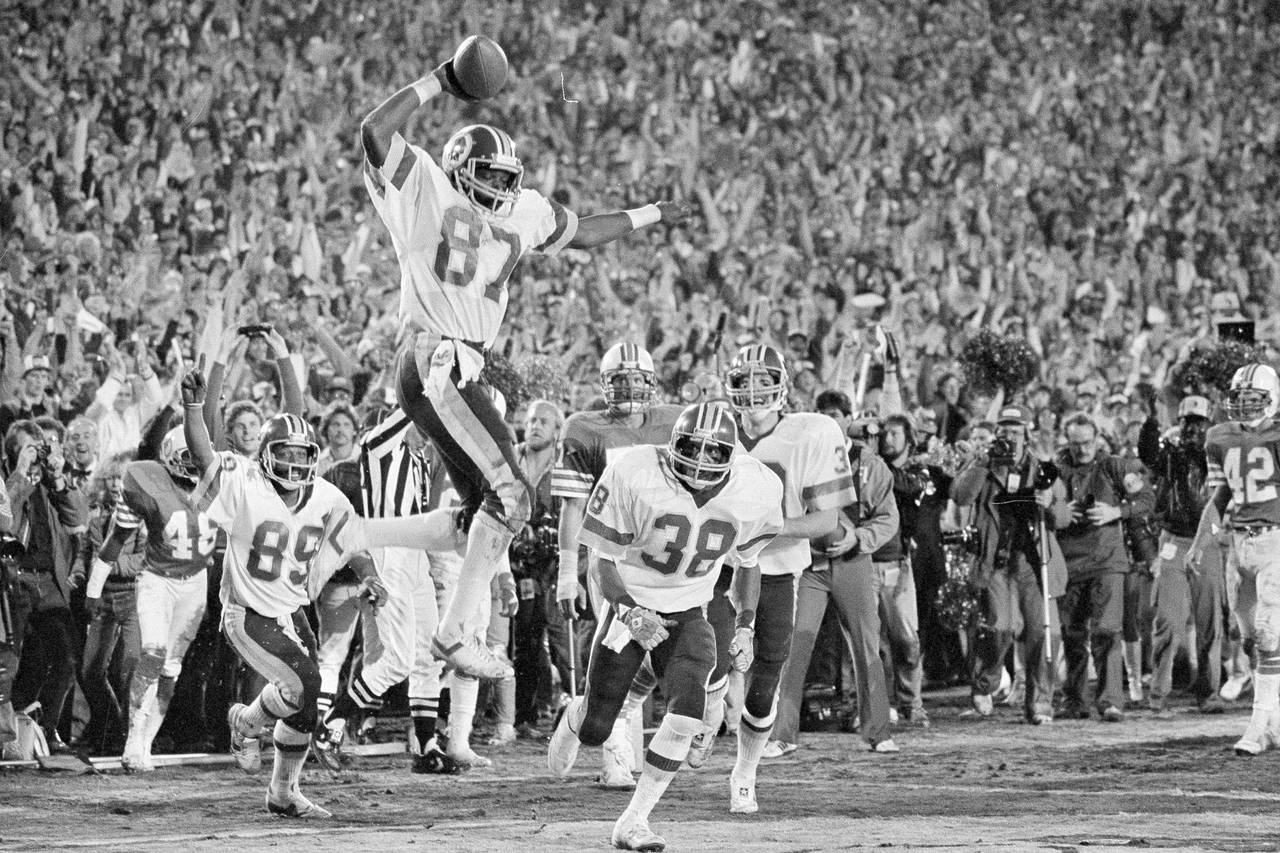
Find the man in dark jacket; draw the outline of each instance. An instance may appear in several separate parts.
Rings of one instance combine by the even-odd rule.
[[[1188,396],[1179,404],[1179,428],[1162,437],[1158,420],[1153,413],[1144,423],[1139,440],[1139,458],[1154,474],[1156,494],[1155,515],[1161,529],[1159,553],[1152,566],[1156,585],[1154,597],[1155,616],[1152,635],[1153,671],[1149,707],[1158,713],[1164,713],[1171,688],[1174,659],[1186,638],[1188,617],[1194,617],[1198,676],[1191,688],[1202,713],[1221,713],[1225,708],[1218,696],[1222,673],[1222,645],[1227,606],[1223,555],[1220,548],[1206,549],[1200,572],[1192,571],[1184,560],[1195,534],[1206,500],[1207,463],[1204,450],[1205,437],[1210,426],[1210,402],[1202,396]]]
[[[998,415],[997,436],[988,455],[973,460],[952,482],[951,497],[959,507],[974,507],[971,523],[977,535],[976,581],[984,592],[981,604],[983,625],[973,635],[971,684],[973,708],[981,716],[991,716],[1005,658],[1015,639],[1023,639],[1028,672],[1023,715],[1034,725],[1053,721],[1054,668],[1044,643],[1054,644],[1057,619],[1051,602],[1049,608],[1050,633],[1046,637],[1045,580],[1050,600],[1063,594],[1067,573],[1053,530],[1071,521],[1062,484],[1028,449],[1028,432],[1033,423],[1031,412],[1021,405],[1003,407]]]
[[[1090,414],[1077,413],[1064,422],[1068,448],[1057,458],[1073,521],[1057,535],[1066,561],[1069,581],[1059,605],[1068,670],[1062,715],[1071,720],[1089,717],[1084,698],[1091,649],[1098,680],[1095,706],[1104,722],[1123,721],[1122,662],[1122,639],[1124,604],[1124,580],[1130,566],[1124,538],[1123,519],[1151,513],[1155,496],[1146,484],[1137,460],[1127,460],[1105,453],[1100,447],[1098,427]]]
[[[13,632],[19,665],[13,691],[15,705],[22,706],[39,699],[42,709],[41,724],[51,749],[65,748],[56,730],[67,698],[75,679],[75,630],[70,608],[71,588],[69,574],[75,559],[74,536],[87,530],[87,504],[83,493],[70,487],[64,474],[65,461],[59,449],[51,453],[39,425],[29,420],[15,421],[4,437],[4,453],[9,475],[5,484],[10,497],[15,535],[26,551],[18,565],[16,591],[11,600]]]

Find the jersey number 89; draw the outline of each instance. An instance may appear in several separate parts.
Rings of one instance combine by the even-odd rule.
[[[246,569],[251,577],[272,583],[280,577],[285,557],[289,550],[290,532],[286,525],[278,521],[268,520],[259,525],[255,532]],[[301,568],[291,571],[288,578],[291,583],[299,586],[305,582],[310,560],[318,553],[324,533],[323,527],[305,526],[300,529],[296,541],[293,545],[293,556]]]

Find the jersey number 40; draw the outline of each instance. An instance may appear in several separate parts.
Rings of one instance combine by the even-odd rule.
[[[1264,447],[1256,446],[1249,449],[1247,456],[1242,462],[1242,450],[1238,447],[1232,447],[1226,450],[1223,461],[1223,472],[1228,484],[1235,496],[1245,504],[1252,505],[1264,503],[1277,499],[1280,495],[1277,487],[1275,462],[1271,449]]]

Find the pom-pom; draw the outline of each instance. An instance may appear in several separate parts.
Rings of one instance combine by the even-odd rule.
[[[976,579],[976,556],[974,552],[975,539],[972,529],[945,544],[945,580],[937,591],[935,599],[936,614],[941,625],[949,631],[967,631],[980,627],[986,627],[980,606],[982,590]]]
[[[537,399],[547,399],[557,402],[567,398],[571,390],[568,378],[568,371],[556,359],[542,355],[530,355],[522,357],[513,362],[499,353],[491,352],[486,357],[486,365],[481,376],[483,381],[500,391],[505,398],[508,412],[513,417],[520,417],[527,403]]]
[[[1229,389],[1232,376],[1241,366],[1262,360],[1257,347],[1237,340],[1226,339],[1206,341],[1197,344],[1185,358],[1171,370],[1168,391],[1177,398],[1195,394],[1218,400]]]
[[[993,394],[1002,387],[1007,395],[1013,395],[1039,376],[1040,360],[1025,338],[1018,336],[1002,336],[988,329],[982,329],[963,346],[959,359],[963,368],[967,384],[980,393]]]

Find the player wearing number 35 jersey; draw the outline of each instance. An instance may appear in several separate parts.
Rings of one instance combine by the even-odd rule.
[[[687,754],[693,737],[702,727],[709,679],[716,660],[716,639],[704,613],[725,561],[738,567],[732,590],[739,609],[735,653],[740,669],[747,668],[752,651],[750,637],[759,585],[757,557],[782,527],[782,483],[763,463],[735,451],[737,432],[731,413],[716,404],[700,404],[685,409],[676,422],[667,448],[639,447],[626,452],[606,468],[589,499],[579,539],[592,550],[592,571],[609,606],[601,613],[590,659],[585,696],[572,700],[559,721],[548,749],[548,768],[561,779],[571,770],[580,744],[599,746],[609,734],[647,652],[668,704],[663,722],[650,744],[642,774],[629,805],[613,829],[613,844],[626,849],[662,850],[663,840],[648,829],[648,815]]]
[[[384,545],[437,549],[456,543],[456,521],[448,511],[390,519],[365,519],[356,515],[349,501],[335,485],[317,477],[320,449],[309,424],[294,414],[277,414],[263,425],[256,460],[214,452],[200,411],[206,390],[205,376],[196,368],[182,379],[182,393],[186,414],[184,430],[195,469],[202,473],[192,499],[213,525],[228,534],[222,588],[223,630],[240,655],[269,682],[250,705],[234,704],[227,715],[232,731],[232,752],[241,768],[253,773],[260,765],[259,738],[266,726],[274,722],[275,761],[266,799],[268,812],[287,817],[320,818],[331,816],[299,793],[298,784],[316,719],[314,708],[320,685],[315,640],[303,609],[340,565],[351,565],[376,608],[387,595],[365,550]]]
[[[1234,750],[1240,755],[1256,755],[1270,746],[1280,745],[1280,421],[1280,378],[1272,367],[1252,363],[1236,371],[1223,406],[1231,422],[1212,427],[1207,434],[1205,448],[1208,465],[1208,486],[1214,490],[1187,558],[1198,571],[1201,556],[1211,543],[1229,504],[1233,505],[1230,516],[1234,554],[1240,582],[1237,597],[1237,613],[1243,635],[1255,641],[1254,701],[1251,721]]]
[[[451,61],[399,91],[367,115],[361,126],[367,190],[387,229],[401,265],[401,319],[414,333],[399,366],[399,401],[418,427],[435,444],[465,509],[464,522],[470,528],[467,552],[451,602],[441,617],[432,651],[465,674],[494,678],[511,677],[512,669],[464,630],[488,594],[491,569],[530,515],[530,486],[519,469],[509,432],[480,377],[486,353],[499,334],[508,301],[508,281],[519,259],[532,252],[554,255],[565,248],[592,248],[662,220],[677,221],[688,214],[686,205],[661,203],[636,210],[579,217],[532,189],[522,187],[524,168],[508,133],[483,123],[462,128],[447,139],[438,166],[424,149],[406,141],[399,132],[418,109],[444,91],[463,100],[473,100],[458,88]]]
[[[121,764],[130,772],[152,771],[151,746],[167,712],[186,651],[195,636],[206,609],[207,569],[214,545],[215,529],[190,497],[198,475],[192,465],[181,427],[171,430],[162,441],[159,461],[133,461],[124,468],[122,502],[118,503],[86,589],[87,598],[97,598],[116,558],[132,534],[145,526],[146,542],[144,569],[137,582],[137,605],[141,654],[130,685],[128,734]]]

